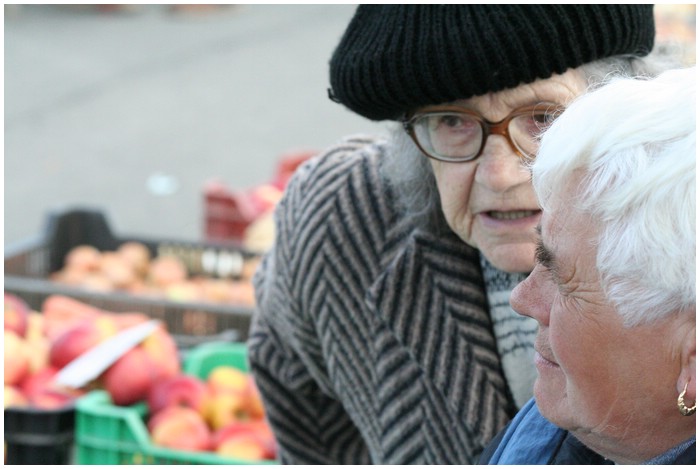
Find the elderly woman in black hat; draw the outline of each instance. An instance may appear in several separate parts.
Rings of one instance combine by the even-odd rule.
[[[482,463],[507,464],[695,464],[696,356],[696,226],[696,69],[692,68],[666,71],[653,80],[619,79],[575,101],[543,136],[537,159],[532,165],[533,185],[542,208],[535,270],[513,291],[511,302],[516,311],[539,321],[534,360],[538,373],[533,397],[482,455]]]
[[[258,307],[249,333],[249,359],[284,463],[323,464],[370,463],[393,464],[443,464],[476,462],[484,447],[531,396],[535,372],[532,361],[537,322],[514,313],[507,302],[511,289],[533,269],[539,209],[524,162],[536,155],[539,135],[567,103],[614,70],[651,75],[658,72],[658,62],[649,57],[655,38],[652,5],[361,5],[353,17],[330,62],[331,98],[368,119],[398,121],[397,129],[388,139],[360,136],[345,139],[298,169],[276,211],[276,243],[264,259],[254,280]]]

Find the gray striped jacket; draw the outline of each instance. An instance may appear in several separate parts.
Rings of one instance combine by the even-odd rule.
[[[392,194],[378,171],[378,163],[387,149],[384,141],[353,139],[342,142],[298,169],[276,211],[276,244],[264,259],[254,279],[258,305],[248,340],[250,365],[262,394],[269,420],[276,433],[282,463],[299,464],[452,464],[476,462],[483,448],[516,411],[503,376],[487,306],[478,253],[454,236],[436,236],[408,225],[392,207]]]

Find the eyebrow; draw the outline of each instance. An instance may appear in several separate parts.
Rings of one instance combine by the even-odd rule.
[[[535,258],[536,262],[544,266],[548,271],[556,272],[556,259],[554,253],[548,248],[544,244],[542,240],[542,232],[541,225],[538,224],[535,229],[535,230],[538,235],[538,239],[536,243]]]

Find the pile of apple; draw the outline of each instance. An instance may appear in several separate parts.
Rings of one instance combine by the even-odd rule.
[[[153,258],[148,248],[142,242],[130,241],[122,244],[114,251],[101,251],[91,245],[80,245],[73,248],[66,254],[63,267],[50,275],[50,279],[56,282],[71,286],[83,288],[98,292],[110,292],[119,291],[176,301],[200,301],[253,306],[255,302],[251,278],[260,258],[254,257],[245,260],[240,279],[222,278],[214,278],[201,275],[190,276],[183,260],[173,255],[160,255]]]
[[[148,321],[149,317],[141,313],[111,313],[62,295],[49,295],[42,305],[41,312],[33,311],[20,297],[4,292],[4,407],[28,407],[46,410],[61,408],[72,404],[75,399],[94,389],[106,389],[115,405],[126,406],[145,401],[149,411],[146,423],[154,444],[174,449],[190,451],[211,451],[227,457],[253,460],[276,459],[275,440],[265,418],[262,402],[251,375],[224,364],[214,368],[205,380],[183,373],[176,343],[164,326],[158,328],[139,344],[124,354],[98,377],[80,389],[66,388],[55,383],[55,376],[62,368],[81,355],[124,329]]]
[[[159,328],[140,344],[121,357],[97,379],[79,390],[60,386],[53,380],[60,370],[83,353],[124,329],[148,321],[149,317],[141,313],[111,313],[61,295],[50,295],[42,305],[41,312],[33,311],[25,301],[15,295],[4,292],[4,406],[29,406],[41,409],[55,409],[71,404],[74,399],[95,388],[104,388],[119,401],[143,398],[147,389],[145,377],[152,383],[179,372],[180,366],[176,343],[163,326]]]
[[[149,415],[147,425],[153,444],[175,449],[193,451],[213,451],[224,457],[255,461],[276,459],[276,447],[273,434],[265,419],[263,406],[251,375],[227,365],[220,365],[212,370],[204,380],[191,375],[179,374],[156,384],[147,395]]]

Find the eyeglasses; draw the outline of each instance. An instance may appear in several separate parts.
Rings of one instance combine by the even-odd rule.
[[[474,111],[458,106],[432,106],[424,108],[414,114],[408,116],[402,122],[404,128],[421,151],[428,157],[445,162],[465,162],[474,160],[480,156],[489,135],[496,134],[504,136],[519,157],[530,160],[534,158],[539,147],[541,134],[548,128],[563,109],[561,105],[550,103],[541,103],[537,105],[519,108],[499,122],[490,122]]]

